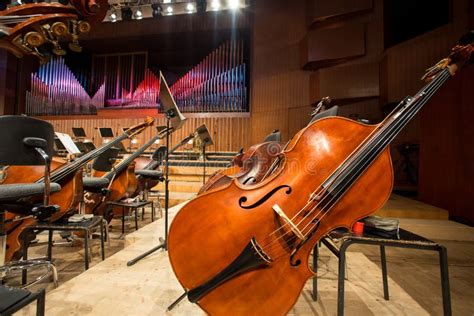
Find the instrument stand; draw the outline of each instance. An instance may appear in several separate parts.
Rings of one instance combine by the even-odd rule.
[[[203,162],[203,186],[206,182],[206,146],[204,145],[203,147],[202,145]]]
[[[171,135],[170,126],[170,122],[171,118],[173,118],[175,114],[173,110],[170,110],[165,112],[166,119],[167,123],[166,144],[165,165],[165,217],[164,240],[161,236],[159,239],[160,244],[135,258],[127,262],[127,266],[131,266],[139,261],[144,258],[160,249],[168,250],[167,249],[168,225],[169,194],[169,153],[170,133]]]

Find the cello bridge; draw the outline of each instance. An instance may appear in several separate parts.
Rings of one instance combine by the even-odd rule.
[[[291,230],[299,239],[304,240],[305,238],[301,231],[298,228],[288,217],[280,207],[276,204],[272,207],[279,217],[283,219],[283,221],[287,223],[289,226]]]

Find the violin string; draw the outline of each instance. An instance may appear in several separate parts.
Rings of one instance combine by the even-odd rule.
[[[426,97],[414,103],[409,109],[412,109],[412,111],[407,111],[401,115],[402,117],[392,128],[391,134],[385,135],[385,138],[379,139],[378,144],[385,142],[388,143],[383,146],[386,147],[390,141],[390,137],[395,135],[405,126],[405,122],[407,123],[416,114],[437,90],[450,76],[448,71],[440,74],[434,81],[440,80],[431,87],[426,91],[425,90]],[[317,219],[319,220],[313,225],[317,225],[321,221],[324,216],[328,214],[329,209],[335,204],[334,201],[336,198],[340,198],[343,196],[337,197],[337,194],[341,192],[345,188],[341,188],[334,197],[331,198],[326,205],[323,206],[320,210],[301,230],[302,232]],[[323,197],[317,205],[313,207],[307,215],[301,219],[297,226],[307,219],[310,214],[323,202],[325,197]],[[284,234],[278,238],[272,241],[272,243],[277,242],[278,240],[291,233],[290,231]],[[323,212],[325,212],[322,217],[318,219],[318,216]],[[304,235],[306,238],[309,233],[311,233],[312,229]],[[327,209],[325,208],[332,203],[333,203],[333,205]],[[294,234],[291,239],[298,238]],[[349,180],[352,180],[355,175],[352,175]],[[364,161],[372,161],[369,159],[364,159]],[[376,153],[377,155],[380,153]],[[268,246],[269,244],[265,245]]]

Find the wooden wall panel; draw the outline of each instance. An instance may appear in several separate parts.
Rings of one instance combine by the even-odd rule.
[[[251,88],[251,99],[252,143],[258,143],[269,133],[274,129],[281,129],[283,141],[291,137],[288,126],[289,108],[296,108],[309,106],[309,80],[311,73],[301,70],[299,62],[299,43],[306,33],[306,7],[304,1],[267,0],[255,1],[254,13],[252,73]]]
[[[320,77],[320,87],[321,95],[328,96],[334,99],[347,99],[379,96],[379,66],[378,62],[374,62],[370,63],[366,63],[347,65],[322,69],[318,70]]]
[[[309,23],[320,22],[324,21],[328,19],[340,16],[351,15],[359,12],[365,12],[373,8],[373,0],[333,0],[329,1],[325,0],[309,0],[308,3],[308,19]]]
[[[227,117],[210,117],[208,118],[189,118],[183,127],[172,135],[171,143],[176,144],[182,139],[190,134],[199,126],[204,123],[206,124],[214,141],[214,146],[208,148],[209,151],[237,151],[243,146],[250,147],[250,118],[246,117],[239,117],[235,118]],[[96,128],[101,127],[111,127],[116,134],[122,127],[127,127],[138,124],[144,120],[143,118],[91,118],[77,120],[69,119],[49,119],[56,131],[65,133],[72,134],[72,127],[83,127],[88,137],[94,140],[96,146],[101,144],[101,140]],[[155,128],[149,128],[138,136],[139,144],[143,144],[154,135]],[[164,117],[158,117],[155,126],[166,124]],[[129,146],[126,140],[124,145]]]
[[[361,23],[350,23],[342,26],[322,29],[310,30],[301,43],[301,64],[304,69],[316,69],[333,65],[355,58],[365,55],[366,51],[365,39],[365,25]]]

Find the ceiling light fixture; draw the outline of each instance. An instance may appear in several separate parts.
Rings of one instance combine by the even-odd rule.
[[[219,0],[212,0],[211,4],[211,8],[214,10],[218,10],[220,8],[221,4]]]
[[[117,22],[117,15],[115,10],[113,10],[110,15],[109,18],[110,22],[114,23]]]
[[[192,13],[194,10],[194,5],[193,3],[189,3],[186,5],[186,9],[188,13]]]
[[[140,20],[143,19],[143,14],[140,8],[137,8],[135,12],[134,13],[134,17],[136,20]]]
[[[166,10],[168,14],[168,15],[172,15],[173,11],[173,7],[172,6],[168,6],[166,9]]]
[[[239,0],[228,0],[228,7],[231,9],[235,9],[239,8],[240,5]]]
[[[164,0],[163,3],[168,4],[166,3],[171,3],[171,0]]]

